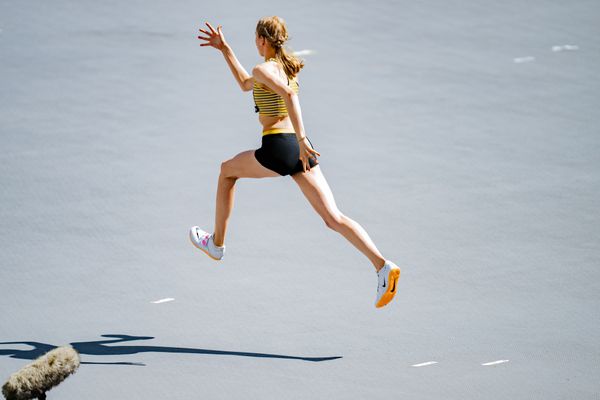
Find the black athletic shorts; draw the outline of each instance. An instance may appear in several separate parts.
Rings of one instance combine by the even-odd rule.
[[[269,169],[278,173],[283,176],[292,174],[303,171],[303,167],[302,162],[299,158],[299,145],[295,133],[275,133],[262,136],[262,146],[253,153],[260,164]],[[311,168],[318,164],[316,157],[309,157],[309,163]],[[307,138],[312,148],[312,142]]]

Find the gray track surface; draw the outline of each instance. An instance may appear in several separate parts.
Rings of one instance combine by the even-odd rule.
[[[596,1],[528,1],[290,2],[92,1],[0,1],[0,244],[0,341],[19,344],[0,344],[0,375],[3,379],[52,347],[74,342],[85,363],[75,375],[48,394],[53,399],[484,399],[599,399],[600,266],[600,79],[600,4]],[[376,277],[368,260],[317,216],[291,178],[239,180],[224,261],[218,264],[193,248],[186,235],[191,225],[213,228],[216,183],[221,161],[260,144],[260,131],[250,92],[241,93],[219,51],[198,46],[197,30],[206,21],[219,25],[247,71],[261,61],[254,44],[255,22],[264,15],[280,15],[289,23],[292,50],[313,50],[300,77],[300,98],[305,125],[341,211],[363,225],[384,255],[402,267],[397,299],[383,310],[374,309]],[[553,51],[551,46],[576,45],[576,50]],[[176,300],[158,305],[151,302],[170,297]],[[502,364],[481,366],[497,360],[510,360]]]

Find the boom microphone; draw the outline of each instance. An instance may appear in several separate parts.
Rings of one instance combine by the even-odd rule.
[[[41,400],[46,400],[46,392],[59,384],[70,375],[76,371],[80,364],[80,358],[78,352],[70,346],[63,346],[52,350],[10,376],[8,380],[2,387],[2,392],[6,400],[27,400],[37,398]]]

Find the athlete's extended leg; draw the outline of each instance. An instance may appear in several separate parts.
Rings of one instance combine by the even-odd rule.
[[[256,159],[254,155],[254,150],[248,150],[238,154],[234,157],[223,162],[218,180],[218,185],[216,199],[216,212],[215,217],[214,240],[215,245],[220,246],[224,243],[228,220],[232,211],[234,200],[235,182],[240,178],[254,178],[277,177],[281,175],[261,165]]]
[[[337,207],[332,192],[318,164],[305,172],[296,173],[292,176],[310,203],[316,211],[323,219],[327,226],[332,229],[341,234],[348,240],[359,250],[368,257],[378,272],[384,266],[385,260],[365,230],[355,221],[341,213]]]

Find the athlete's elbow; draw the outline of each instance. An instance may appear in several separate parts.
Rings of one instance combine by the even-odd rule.
[[[240,85],[242,91],[245,92],[251,91],[253,87],[253,83],[252,78],[248,78],[241,82]]]
[[[289,90],[291,91],[286,91],[286,96],[289,101],[293,102],[298,99],[298,94],[293,91]]]

